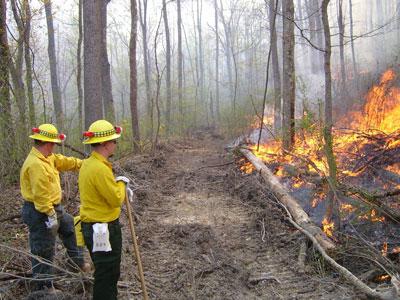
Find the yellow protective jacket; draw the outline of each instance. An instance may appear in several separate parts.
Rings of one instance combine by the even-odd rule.
[[[88,159],[84,160],[79,173],[79,187],[81,203],[80,212],[80,217],[83,222],[109,222],[113,221],[119,217],[121,209],[121,205],[125,198],[125,182],[116,182],[112,169],[112,165],[107,159],[97,152],[93,151]]]
[[[20,185],[22,197],[27,201],[33,202],[36,209],[40,212],[50,215],[55,214],[54,205],[60,204],[62,197],[59,172],[71,170],[78,170],[82,164],[82,160],[72,157],[67,157],[60,154],[52,154],[46,158],[39,150],[33,147],[27,157],[22,167],[20,174]]]

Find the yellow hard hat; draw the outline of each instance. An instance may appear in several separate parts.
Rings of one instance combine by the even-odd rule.
[[[29,136],[31,138],[37,140],[43,141],[45,142],[60,143],[65,140],[66,136],[65,134],[59,134],[57,129],[54,125],[50,124],[43,124],[38,127],[31,128],[33,129],[32,130],[33,134]]]
[[[83,144],[88,144],[101,143],[107,141],[113,140],[118,138],[121,136],[122,128],[120,127],[114,126],[109,122],[105,120],[98,120],[92,123],[87,131],[83,133]]]

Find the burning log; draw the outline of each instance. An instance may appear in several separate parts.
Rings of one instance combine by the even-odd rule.
[[[240,151],[255,167],[260,173],[269,186],[271,190],[276,196],[280,202],[281,202],[286,206],[296,222],[300,226],[305,230],[309,232],[318,242],[324,250],[329,250],[335,248],[334,243],[326,236],[322,230],[311,221],[309,217],[298,203],[288,192],[282,185],[279,181],[265,165],[265,164],[250,151],[246,149],[240,149]]]

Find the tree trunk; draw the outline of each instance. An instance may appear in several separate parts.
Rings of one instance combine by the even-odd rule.
[[[15,134],[13,134],[14,130],[12,120],[10,95],[9,74],[10,56],[8,43],[7,30],[7,13],[6,0],[0,0],[0,128],[2,129],[0,135],[2,143],[0,147],[0,154],[5,165],[0,167],[0,175],[4,176],[6,172],[10,171],[12,158],[12,148],[10,146],[15,144]]]
[[[79,12],[78,13],[78,33],[77,56],[77,79],[78,101],[78,115],[79,129],[80,131],[84,131],[83,120],[83,100],[82,77],[82,47],[83,35],[82,12],[83,0],[79,0],[78,7]]]
[[[277,0],[271,0],[269,4],[269,17],[270,33],[271,53],[272,65],[273,77],[274,99],[274,129],[275,133],[279,137],[282,126],[282,113],[281,106],[282,108],[281,95],[281,83],[279,63],[277,42],[276,25],[276,20],[278,4]]]
[[[147,0],[143,0],[143,9],[141,4],[141,0],[139,0],[139,18],[142,31],[142,39],[143,55],[144,73],[145,77],[146,95],[146,99],[147,115],[150,122],[150,131],[148,134],[151,138],[153,135],[153,113],[154,109],[153,106],[153,102],[151,94],[150,71],[150,66],[149,61],[150,57],[148,47],[148,40],[147,35],[148,31],[147,26]]]
[[[336,196],[337,185],[336,178],[337,169],[336,162],[333,150],[333,145],[332,128],[333,124],[332,115],[332,109],[331,68],[331,42],[329,21],[327,8],[330,0],[322,0],[321,13],[325,39],[324,65],[325,79],[325,114],[324,137],[325,143],[324,147],[329,169],[329,175],[327,178],[329,183],[330,189],[328,196],[329,201],[325,217],[327,223],[335,222],[337,227],[339,221],[339,213],[338,202]]]
[[[111,77],[110,68],[110,64],[108,60],[107,47],[107,6],[110,0],[101,0],[102,4],[101,11],[101,30],[102,38],[101,49],[102,71],[102,96],[104,111],[105,118],[112,123],[116,122],[115,121],[115,111],[113,98],[112,91]]]
[[[166,135],[170,134],[171,128],[171,101],[172,97],[171,88],[171,55],[170,34],[168,22],[168,17],[167,13],[166,0],[163,0],[163,15],[165,35],[166,45],[165,52],[166,50]]]
[[[200,103],[205,106],[205,110],[207,113],[207,107],[205,99],[205,91],[204,82],[205,78],[204,71],[204,57],[203,44],[202,23],[202,0],[197,0],[197,20],[198,42],[198,53],[199,75],[199,85]]]
[[[83,0],[83,9],[82,9],[84,36],[84,99],[85,127],[86,129],[95,121],[103,118],[102,89],[102,50],[101,46],[102,42],[101,15],[102,1],[92,0]]]
[[[344,41],[345,27],[343,21],[343,14],[342,10],[343,4],[343,0],[336,0],[338,1],[337,6],[338,4],[338,16],[337,16],[339,31],[339,46],[340,58],[341,78],[340,80],[341,84],[341,93],[342,95],[346,95],[346,71],[345,67],[344,46]]]
[[[184,121],[183,102],[183,64],[182,41],[182,28],[181,5],[181,0],[177,0],[177,22],[178,44],[178,55],[177,60],[178,82],[178,100],[180,119],[180,127],[181,135],[183,132]]]
[[[47,23],[48,35],[48,52],[50,68],[51,81],[52,91],[52,95],[54,107],[54,113],[56,120],[56,124],[61,132],[64,128],[64,118],[62,105],[61,92],[59,85],[58,79],[57,62],[56,57],[55,40],[53,23],[52,8],[52,4],[51,0],[48,0],[44,2],[45,7],[46,19]]]
[[[218,5],[217,0],[214,0],[214,10],[215,30],[215,41],[216,45],[215,52],[215,97],[216,113],[217,121],[220,122],[220,101],[219,80],[219,36],[218,25],[219,21],[218,20]]]
[[[352,55],[353,69],[353,78],[355,78],[357,82],[357,91],[358,89],[358,75],[356,58],[355,53],[354,41],[353,24],[354,26],[353,19],[353,12],[352,7],[353,9],[352,0],[349,0],[349,9],[350,25],[349,23],[350,29],[351,48]]]
[[[283,135],[282,144],[284,149],[289,150],[291,149],[294,143],[295,133],[295,122],[294,118],[295,108],[295,73],[294,50],[295,45],[294,36],[294,9],[293,0],[283,0],[283,111],[283,117],[282,121]]]
[[[138,118],[137,95],[137,63],[136,58],[137,36],[137,23],[138,17],[136,0],[131,0],[131,29],[129,49],[130,73],[130,99],[132,122],[133,146],[135,152],[139,150],[140,141],[139,122]]]
[[[33,74],[31,55],[30,41],[31,23],[31,11],[30,7],[29,0],[24,0],[23,4],[25,13],[25,28],[24,32],[25,54],[24,52],[25,58],[26,75],[25,77],[27,89],[28,103],[29,116],[30,126],[33,127],[36,125],[36,119],[34,103],[33,88],[33,79],[32,72]]]

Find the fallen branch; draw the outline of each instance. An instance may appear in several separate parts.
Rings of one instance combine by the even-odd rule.
[[[290,212],[288,208],[282,203],[278,202],[279,205],[284,208],[288,216],[288,219],[290,223],[308,237],[312,242],[314,246],[327,262],[346,279],[356,287],[357,289],[366,294],[366,295],[375,299],[388,300],[399,299],[399,279],[394,275],[388,274],[392,277],[391,281],[393,285],[391,289],[384,292],[379,292],[371,288],[364,283],[348,270],[344,267],[339,264],[333,259],[328,255],[322,246],[317,240],[314,235],[303,228],[293,220],[293,217]]]
[[[288,208],[295,221],[300,225],[303,229],[312,234],[322,247],[323,249],[328,250],[335,248],[335,244],[329,239],[321,229],[312,222],[307,214],[298,203],[288,192],[282,185],[279,181],[262,161],[258,158],[250,151],[246,149],[240,149],[240,151],[254,166],[260,173],[268,185],[270,189],[278,199],[281,202]]]

